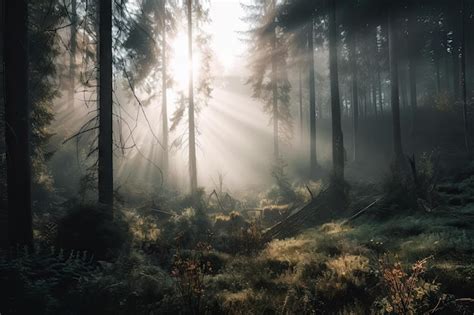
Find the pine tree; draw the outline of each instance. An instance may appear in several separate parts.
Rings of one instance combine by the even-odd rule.
[[[113,106],[112,89],[112,0],[102,0],[99,5],[99,131],[98,154],[98,180],[99,202],[107,206],[111,211],[113,204],[113,157],[112,118],[112,110]]]
[[[336,3],[336,0],[329,0],[329,41],[330,75],[331,105],[332,129],[333,166],[333,174],[336,185],[342,185],[344,181],[344,161],[345,163],[343,137],[341,125],[341,113],[339,93],[338,72],[337,49]]]
[[[5,54],[5,106],[7,158],[7,174],[8,206],[9,210],[8,217],[8,231],[9,241],[11,245],[20,244],[31,245],[33,241],[31,201],[31,160],[30,135],[31,131],[30,114],[30,104],[28,98],[28,36],[27,23],[28,15],[27,0],[7,1],[5,5],[5,40],[4,48]]]

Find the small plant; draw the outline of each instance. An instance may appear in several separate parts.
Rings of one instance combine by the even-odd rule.
[[[432,282],[428,282],[423,279],[422,275],[426,270],[426,266],[428,261],[431,257],[426,258],[418,261],[413,264],[410,272],[405,271],[400,261],[390,262],[392,261],[386,256],[379,261],[379,269],[382,282],[387,290],[387,296],[383,298],[380,303],[385,312],[391,314],[418,314],[423,313],[430,309],[433,302],[440,301],[440,298],[432,299],[439,295],[439,284]],[[441,299],[444,297],[442,294]]]
[[[199,314],[202,310],[202,299],[204,292],[204,278],[206,274],[212,272],[212,267],[211,262],[205,259],[205,253],[207,253],[211,250],[211,246],[208,244],[200,242],[187,258],[185,255],[178,250],[174,258],[174,262],[172,268],[171,275],[175,280],[177,290],[179,295],[190,314]]]
[[[289,165],[280,158],[275,163],[272,168],[272,176],[275,181],[275,187],[268,194],[268,198],[272,200],[276,201],[277,204],[282,203],[286,203],[293,202],[298,198],[294,190],[286,172],[286,167]]]
[[[261,249],[262,249],[263,245],[262,229],[257,221],[252,221],[247,229],[241,229],[238,239],[239,239],[239,252],[246,254],[251,254],[256,252]]]

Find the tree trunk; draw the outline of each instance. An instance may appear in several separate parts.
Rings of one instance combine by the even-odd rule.
[[[376,62],[377,80],[378,98],[381,115],[382,117],[383,115],[383,107],[382,88],[381,72],[380,61],[380,55],[378,39],[377,37],[378,33],[376,31],[376,38],[375,36],[377,50],[376,55],[377,59]]]
[[[338,74],[337,51],[336,7],[335,0],[330,0],[329,23],[329,48],[330,70],[330,88],[331,94],[332,138],[333,160],[333,173],[334,179],[338,184],[342,184],[344,180],[344,152],[343,137],[341,125],[341,115],[339,91]]]
[[[412,115],[411,128],[413,132],[416,121],[417,101],[417,97],[416,64],[417,53],[416,44],[416,37],[414,33],[416,29],[416,16],[409,19],[409,31],[408,33],[409,39],[408,39],[411,46],[412,47],[409,56],[409,74],[410,96],[410,104]]]
[[[309,92],[310,108],[309,112],[310,116],[310,168],[311,176],[315,177],[317,170],[318,164],[317,160],[316,143],[316,106],[315,83],[314,58],[313,35],[313,25],[312,19],[308,28],[308,47],[309,69]]]
[[[302,78],[303,66],[301,63],[299,66],[299,76],[298,80],[299,88],[299,108],[300,128],[300,140],[302,146],[304,142],[303,135],[304,131],[303,118],[303,104],[302,85]]]
[[[5,1],[5,42],[4,46],[5,80],[5,128],[7,164],[8,226],[8,237],[11,245],[21,244],[26,245],[31,245],[33,241],[31,202],[31,180],[30,135],[31,131],[30,116],[30,107],[28,97],[28,53],[27,30],[27,0]]]
[[[98,159],[98,177],[99,203],[106,205],[111,211],[113,204],[113,161],[112,114],[113,105],[112,90],[112,0],[104,0],[99,2],[99,82],[99,126]]]
[[[452,59],[453,67],[453,86],[454,100],[457,101],[459,100],[459,95],[460,95],[459,91],[460,85],[460,71],[459,73],[460,64],[459,51],[455,45],[455,42],[453,45]]]
[[[274,157],[275,161],[279,158],[279,120],[278,99],[277,66],[276,53],[277,53],[275,28],[274,30],[273,28],[271,38],[272,51],[271,62],[271,76],[272,98],[273,126]],[[272,3],[275,5],[275,2]]]
[[[166,31],[166,14],[165,12],[163,17],[162,34],[162,118],[163,148],[163,181],[166,183],[168,179],[169,167],[169,137],[168,124],[167,101],[167,58],[166,54],[167,50]],[[166,1],[163,1],[163,9],[166,13]]]
[[[359,113],[358,94],[357,71],[356,48],[356,42],[354,30],[350,30],[349,33],[349,46],[350,44],[349,53],[351,74],[352,96],[352,102],[351,102],[353,122],[353,160],[357,162],[358,154],[358,133]]]
[[[398,72],[398,57],[396,53],[395,34],[394,25],[394,18],[391,12],[389,12],[388,22],[389,32],[389,49],[390,71],[391,99],[393,131],[394,162],[397,167],[401,166],[401,162],[403,157],[401,139],[400,115],[399,102]]]
[[[468,119],[468,115],[467,106],[468,108],[467,99],[466,76],[466,16],[466,12],[467,8],[465,0],[462,0],[462,25],[461,48],[461,85],[463,104],[463,116],[465,145],[466,151],[469,155],[471,153],[470,146]]]
[[[196,193],[197,189],[197,168],[196,153],[195,130],[195,117],[194,119],[195,111],[194,105],[193,84],[193,51],[192,44],[193,40],[192,33],[192,0],[187,0],[188,38],[188,63],[189,61],[188,96],[189,107],[188,109],[189,131],[189,161],[190,183],[190,188],[192,194]]]
[[[70,38],[70,44],[69,77],[70,83],[69,94],[69,98],[72,109],[75,109],[75,87],[76,65],[77,38],[77,0],[71,0],[71,15]]]
[[[372,82],[371,87],[372,104],[374,111],[374,116],[377,117],[378,115],[377,105],[376,90],[375,82]],[[374,81],[373,79],[372,81]]]
[[[436,77],[436,90],[438,95],[440,94],[441,90],[441,85],[440,87],[441,82],[440,77],[440,59],[438,55],[435,59],[435,63]]]

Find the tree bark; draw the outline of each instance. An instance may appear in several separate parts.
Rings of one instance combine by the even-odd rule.
[[[465,0],[462,0],[462,25],[461,48],[461,85],[463,104],[463,113],[464,133],[464,137],[466,152],[471,155],[470,144],[469,130],[468,119],[468,115],[467,106],[468,108],[467,99],[466,76],[466,23],[467,23],[466,19],[466,15],[467,8]]]
[[[271,38],[272,51],[271,62],[271,77],[272,99],[273,125],[273,132],[274,152],[274,156],[275,162],[279,157],[280,153],[279,152],[279,121],[278,98],[278,86],[277,79],[278,81],[277,68],[277,64],[276,55],[277,51],[276,42],[276,29],[273,28]],[[273,1],[273,5],[275,8],[275,1]]]
[[[168,179],[169,167],[169,137],[168,124],[167,101],[167,57],[166,52],[167,52],[166,29],[166,1],[163,1],[163,8],[164,12],[163,14],[162,37],[162,122],[163,144],[163,178],[164,182],[166,183]]]
[[[195,129],[195,112],[194,103],[193,80],[193,51],[192,44],[193,40],[192,33],[192,0],[187,0],[188,38],[188,54],[189,70],[188,79],[188,106],[189,134],[189,163],[190,181],[190,185],[191,193],[194,194],[197,192],[197,169],[196,152]]]
[[[377,58],[376,63],[377,61],[376,67],[377,83],[378,97],[379,105],[381,116],[383,116],[383,107],[382,88],[381,74],[380,59],[380,54],[378,38],[378,34],[376,31],[375,41],[376,39],[376,47],[377,51],[376,54]]]
[[[411,50],[409,56],[409,74],[410,96],[410,104],[412,115],[411,128],[413,132],[416,123],[417,101],[417,80],[416,75],[417,77],[416,62],[417,56],[416,41],[416,37],[414,33],[416,29],[416,14],[414,17],[409,19],[409,33],[408,31],[409,40],[408,40],[411,46]]]
[[[372,104],[374,111],[374,116],[376,117],[378,116],[377,103],[376,86],[372,75],[371,93],[372,99]]]
[[[358,94],[357,71],[356,48],[356,42],[355,37],[354,30],[349,30],[349,46],[350,44],[349,53],[351,74],[352,96],[352,104],[353,130],[353,160],[357,162],[358,156],[358,127],[359,113]]]
[[[312,19],[308,28],[308,44],[309,78],[309,98],[310,102],[309,106],[310,122],[310,168],[311,176],[314,177],[316,176],[318,165],[317,159],[316,142],[316,107],[315,82],[314,59],[313,34],[313,22]]]
[[[31,203],[31,160],[30,137],[31,131],[28,80],[28,49],[27,20],[28,12],[26,0],[5,1],[5,42],[4,46],[5,78],[5,132],[7,152],[7,180],[8,210],[8,235],[10,244],[32,245],[33,240]]]
[[[113,108],[112,87],[112,0],[104,0],[99,2],[99,97],[99,124],[98,159],[98,179],[99,203],[106,205],[111,211],[113,206],[113,163],[112,112]]]
[[[341,125],[341,115],[338,76],[337,49],[336,7],[335,0],[330,0],[329,21],[329,48],[330,70],[330,88],[331,94],[332,138],[333,160],[333,176],[336,183],[342,184],[344,180],[344,150],[343,137]]]
[[[77,0],[71,0],[71,15],[70,38],[70,44],[69,77],[70,82],[69,95],[69,99],[73,110],[75,107],[75,87],[76,65],[77,38]]]
[[[388,20],[389,36],[389,49],[390,71],[391,99],[393,135],[394,160],[396,167],[400,166],[403,156],[401,140],[400,114],[399,103],[398,69],[398,57],[395,50],[397,50],[395,41],[394,18],[391,11],[389,14]]]
[[[303,66],[301,63],[299,66],[299,71],[298,75],[299,75],[298,81],[299,87],[299,108],[300,128],[300,140],[302,146],[304,142],[303,135],[304,130],[303,119],[303,105],[302,78]]]

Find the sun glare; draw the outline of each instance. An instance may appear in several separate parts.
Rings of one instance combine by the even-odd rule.
[[[170,62],[170,69],[171,73],[175,86],[175,92],[187,91],[189,79],[189,67],[188,44],[188,38],[186,32],[180,32],[173,41],[171,45],[173,51],[172,56]],[[198,50],[194,46],[193,53],[193,71],[194,83],[199,76],[200,66],[200,62],[201,56]]]

